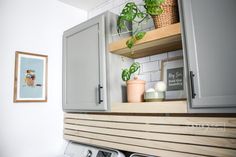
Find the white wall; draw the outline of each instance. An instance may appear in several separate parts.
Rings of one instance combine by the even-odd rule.
[[[61,68],[62,52],[62,35],[63,31],[87,19],[87,12],[80,10],[64,4],[56,0],[0,0],[0,87],[0,157],[52,157],[58,154],[65,142],[63,139],[63,114],[61,106],[62,103],[61,98],[62,88],[61,84],[62,72]],[[48,71],[48,103],[13,103],[14,64],[15,56],[15,51],[21,51],[45,54],[49,56]]]

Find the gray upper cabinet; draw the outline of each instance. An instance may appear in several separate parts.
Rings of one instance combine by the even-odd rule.
[[[236,0],[180,0],[180,9],[182,25],[185,60],[187,66],[186,71],[187,81],[189,85],[188,91],[189,89],[188,97],[190,106],[189,107],[189,112],[236,112],[236,34],[236,17],[235,19],[236,11]]]
[[[99,16],[94,18],[72,28],[64,32],[63,39],[63,107],[64,111],[68,112],[87,111],[102,111],[107,110],[106,81],[106,72],[105,41],[105,18],[103,14]]]

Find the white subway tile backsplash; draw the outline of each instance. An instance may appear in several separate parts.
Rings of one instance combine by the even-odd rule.
[[[167,53],[162,53],[164,54],[159,54],[151,56],[150,57],[150,61],[164,60],[167,59]]]
[[[159,81],[161,78],[161,72],[160,71],[157,71],[149,73],[151,74],[151,81]]]
[[[168,58],[176,57],[181,56],[183,56],[183,51],[181,50],[178,50],[174,51],[168,52]]]
[[[139,58],[134,60],[135,62],[144,63],[149,62],[150,61],[150,57],[149,56],[147,57]]]
[[[140,73],[143,73],[143,65],[141,63],[140,69]]]
[[[151,62],[143,63],[142,66],[142,71],[143,73],[153,71],[159,70],[159,65],[158,61],[153,61],[155,62]]]
[[[156,83],[157,82],[146,82],[145,86],[145,90],[148,90],[150,88],[154,88],[154,87]]]
[[[138,75],[138,78],[147,82],[151,82],[149,81],[151,80],[150,73],[144,73],[146,74],[142,74]]]
[[[161,72],[162,66],[162,64],[163,60],[162,60],[160,61],[159,62],[159,69]]]

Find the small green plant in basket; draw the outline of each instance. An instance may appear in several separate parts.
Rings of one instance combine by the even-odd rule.
[[[163,10],[161,6],[165,1],[166,0],[144,0],[144,4],[145,3],[144,7],[146,10],[147,14],[149,14],[151,16],[159,15],[163,13]]]

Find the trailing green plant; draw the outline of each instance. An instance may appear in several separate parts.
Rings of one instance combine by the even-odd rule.
[[[132,2],[127,3],[122,10],[118,18],[117,23],[117,30],[119,34],[120,34],[122,30],[130,31],[128,27],[129,24],[132,23],[137,23],[138,26],[143,22],[144,21],[149,19],[150,17],[151,16],[156,15],[160,15],[163,11],[162,7],[161,9],[161,4],[164,3],[165,0],[143,0],[145,4],[141,5],[137,5],[136,3]],[[127,47],[131,49],[137,41],[142,39],[145,35],[145,32],[139,31],[138,29],[140,28],[136,27],[138,28],[136,30],[132,30],[132,35],[130,39],[126,42]],[[140,8],[141,7],[145,8],[143,12]]]
[[[140,73],[140,64],[141,63],[135,62],[129,67],[131,68],[125,69],[122,70],[122,75],[121,76],[123,81],[127,81],[130,80],[132,74],[139,70]]]
[[[146,32],[138,32],[134,35],[128,40],[127,41],[126,43],[127,47],[131,49],[134,45],[136,42],[136,41],[140,40],[145,36]]]
[[[134,21],[137,22],[136,20],[138,20],[135,18],[139,18],[143,19],[145,17],[146,13],[141,11],[138,7],[134,2],[130,2],[126,4],[122,10],[118,18],[117,23],[117,28],[119,34],[123,29],[124,29],[128,30],[127,23],[134,22]]]
[[[147,13],[152,16],[159,15],[163,13],[163,10],[161,6],[165,1],[166,0],[144,0],[145,6],[144,4],[144,8],[145,8]]]

